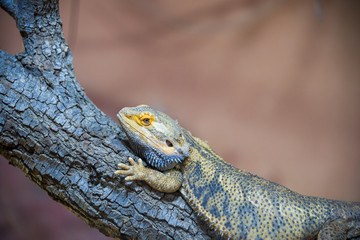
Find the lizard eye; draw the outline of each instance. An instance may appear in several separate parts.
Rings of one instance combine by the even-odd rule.
[[[142,121],[145,126],[146,126],[150,125],[151,121],[150,118],[143,118]]]
[[[166,143],[168,147],[173,147],[173,145],[171,141],[167,140],[166,139]]]
[[[138,122],[140,125],[147,126],[151,125],[154,120],[154,116],[152,114],[145,112],[146,113],[142,113],[135,118],[138,119]]]

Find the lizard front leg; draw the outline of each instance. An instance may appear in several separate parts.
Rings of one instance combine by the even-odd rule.
[[[182,181],[182,174],[179,170],[173,169],[169,170],[164,173],[156,170],[144,167],[144,166],[140,157],[137,164],[132,158],[129,158],[130,166],[122,163],[117,164],[122,170],[115,171],[115,174],[120,175],[128,175],[124,180],[129,181],[141,180],[147,183],[153,188],[159,191],[168,193],[175,192],[181,187]]]

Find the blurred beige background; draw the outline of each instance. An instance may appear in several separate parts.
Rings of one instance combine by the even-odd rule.
[[[60,4],[65,36],[73,52],[76,78],[96,105],[114,119],[117,112],[121,107],[147,104],[166,112],[196,136],[208,141],[215,151],[233,165],[284,185],[300,193],[351,201],[360,201],[360,65],[360,14],[360,2],[335,0],[321,1],[250,0],[230,1],[211,0],[205,1],[148,1],[144,0],[126,1],[78,1],[62,0]],[[17,217],[23,221],[24,205],[31,207],[37,204],[38,194],[43,194],[16,169],[0,159],[0,205],[7,206],[7,212],[0,220],[0,231],[20,239],[33,239],[24,236],[31,236],[35,239],[43,230],[30,234],[22,234],[23,228],[16,227]],[[35,218],[41,223],[21,223],[34,232],[35,225],[49,230],[51,239],[57,239],[69,226],[54,223],[52,228],[41,220],[49,217],[58,218],[51,213],[55,209],[77,229],[66,239],[78,239],[75,234],[89,234],[88,239],[100,239],[101,235],[84,225],[63,207],[43,196],[38,211],[48,205],[49,212]],[[14,21],[1,10],[0,15],[0,48],[14,54],[22,50],[21,40]],[[19,199],[26,198],[20,208],[16,205]],[[316,6],[321,3],[321,13]],[[15,183],[13,187],[6,182]]]

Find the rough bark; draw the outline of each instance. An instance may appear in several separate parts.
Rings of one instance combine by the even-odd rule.
[[[179,194],[164,194],[153,190],[141,183],[125,184],[123,178],[113,175],[118,162],[127,162],[127,157],[131,155],[124,144],[126,137],[117,124],[103,113],[88,99],[76,80],[73,69],[72,54],[64,39],[61,21],[59,17],[58,0],[21,0],[17,1],[0,0],[1,7],[14,17],[23,40],[25,51],[14,56],[0,50],[0,154],[8,159],[9,163],[18,167],[53,199],[61,203],[91,226],[96,228],[106,235],[115,238],[132,239],[208,239],[216,236],[198,220],[194,213]]]

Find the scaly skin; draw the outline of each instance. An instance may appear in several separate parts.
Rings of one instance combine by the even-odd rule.
[[[193,136],[168,116],[145,105],[141,105],[134,108],[123,108],[118,115],[121,125],[128,137],[131,148],[149,164],[162,171],[144,167],[141,160],[136,163],[133,159],[129,159],[131,165],[119,164],[120,169],[114,173],[128,176],[124,179],[128,181],[141,180],[145,181],[152,187],[163,192],[173,192],[180,190],[184,197],[197,214],[205,220],[216,231],[225,238],[236,239],[360,239],[360,204],[307,196],[296,193],[283,186],[264,179],[248,172],[237,169],[226,162],[212,150],[207,143]]]

